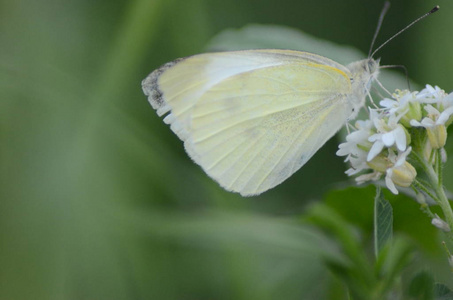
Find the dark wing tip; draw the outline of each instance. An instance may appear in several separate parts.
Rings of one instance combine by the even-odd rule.
[[[165,102],[163,97],[163,93],[160,88],[158,82],[159,78],[164,72],[186,58],[180,58],[175,60],[174,60],[163,65],[154,71],[145,78],[142,82],[142,89],[145,95],[148,96],[148,100],[154,109],[157,110],[165,105]]]

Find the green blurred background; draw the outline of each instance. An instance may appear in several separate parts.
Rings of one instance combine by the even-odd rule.
[[[186,156],[182,144],[151,108],[141,90],[140,81],[154,69],[167,61],[205,51],[210,40],[224,29],[239,29],[249,24],[271,24],[288,26],[336,43],[352,46],[367,54],[383,1],[225,0],[100,0],[96,1],[0,0],[0,153],[1,157],[0,242],[0,299],[324,299],[327,295],[325,283],[330,278],[316,254],[320,248],[335,250],[312,229],[300,224],[299,220],[308,204],[327,200],[326,192],[346,183],[342,159],[335,156],[338,140],[333,139],[300,171],[278,187],[258,197],[244,198],[223,190]],[[452,90],[453,50],[452,27],[453,1],[407,0],[393,2],[378,38],[377,45],[436,4],[441,5],[441,11],[403,34],[378,53],[382,64],[404,64],[411,78],[416,83],[438,85],[448,91]],[[347,196],[333,203],[344,210],[361,214],[365,230],[371,227],[372,199],[349,202]],[[412,202],[403,198],[404,205],[411,207],[415,218],[423,217]]]

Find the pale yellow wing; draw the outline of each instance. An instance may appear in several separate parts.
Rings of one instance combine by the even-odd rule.
[[[169,112],[164,120],[183,141],[191,158],[226,189],[246,196],[259,194],[280,183],[302,166],[344,123],[352,111],[348,98],[351,92],[350,74],[345,67],[323,57],[303,52],[279,50],[255,50],[197,55],[165,65],[148,76],[143,83],[143,89],[160,116]]]

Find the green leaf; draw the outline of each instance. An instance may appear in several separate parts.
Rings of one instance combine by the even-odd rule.
[[[389,191],[383,188],[382,192],[386,200],[389,201],[393,209],[393,235],[402,234],[414,240],[419,247],[433,255],[442,255],[438,253],[443,253],[438,244],[438,230],[430,224],[430,220],[420,209],[420,205],[409,195],[401,193],[395,196]],[[372,243],[374,227],[373,223],[375,187],[372,185],[360,187],[350,187],[340,190],[333,190],[326,194],[324,198],[324,203],[333,209],[351,224],[360,228],[362,232],[364,241]],[[431,207],[432,211],[439,214],[441,211],[436,207]]]
[[[333,239],[337,241],[340,247],[339,251],[344,257],[324,255],[324,259],[331,272],[337,276],[347,287],[349,292],[353,297],[353,299],[368,299],[377,283],[372,266],[361,246],[360,240],[354,227],[345,220],[331,208],[323,204],[318,203],[312,206],[307,213],[306,220],[316,225],[321,228],[327,233],[332,236]]]
[[[453,293],[446,285],[438,283],[436,283],[434,287],[434,299],[437,300],[453,300]]]
[[[398,284],[399,278],[405,269],[411,264],[414,251],[413,245],[402,236],[395,236],[391,244],[388,244],[382,248],[376,260],[375,267],[375,273],[380,277],[380,285],[382,290],[388,290],[394,287]]]
[[[391,204],[386,200],[385,200],[381,191],[380,187],[376,187],[376,194],[374,212],[374,232],[375,252],[376,258],[380,251],[386,243],[387,243],[392,239],[393,231],[393,210]]]
[[[429,300],[433,299],[433,293],[434,281],[431,275],[424,271],[417,274],[412,280],[409,286],[408,292],[409,296],[410,296],[416,299],[425,300]]]

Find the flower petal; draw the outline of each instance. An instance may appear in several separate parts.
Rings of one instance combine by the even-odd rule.
[[[378,155],[382,150],[384,146],[383,142],[379,140],[374,143],[369,152],[367,157],[367,161],[370,161]]]
[[[435,122],[430,118],[426,117],[421,121],[422,126],[426,128],[428,128],[436,126]]]
[[[441,113],[438,110],[431,105],[427,104],[429,105],[426,105],[424,109],[429,113],[427,114],[438,115]]]
[[[386,171],[388,172],[387,173],[385,177],[385,182],[389,190],[394,194],[398,194],[398,191],[395,186],[391,178],[393,171],[394,170],[390,169]]]
[[[398,167],[403,165],[406,160],[407,157],[410,153],[412,149],[411,147],[408,147],[407,150],[399,154],[394,165],[394,167]]]
[[[347,143],[343,143],[339,145],[339,149],[336,153],[337,156],[344,156],[350,154],[350,148],[348,144]]]
[[[406,134],[403,128],[402,128],[400,124],[396,130],[394,130],[394,134],[396,141],[396,143],[398,150],[402,151],[406,150],[407,143]]]
[[[382,135],[382,141],[386,147],[391,147],[395,142],[395,136],[393,131],[386,133]]]
[[[412,119],[411,121],[410,119],[410,125],[414,127],[423,127],[423,125],[419,122],[416,120]]]
[[[369,137],[368,140],[370,142],[376,142],[377,140],[381,140],[382,134],[378,133],[379,134],[374,134]]]
[[[443,111],[440,115],[437,121],[436,122],[437,125],[444,125],[448,120],[453,113],[453,106],[452,106]]]
[[[391,108],[394,107],[398,105],[398,102],[397,101],[386,98],[384,99],[379,102],[380,106],[387,108]]]

